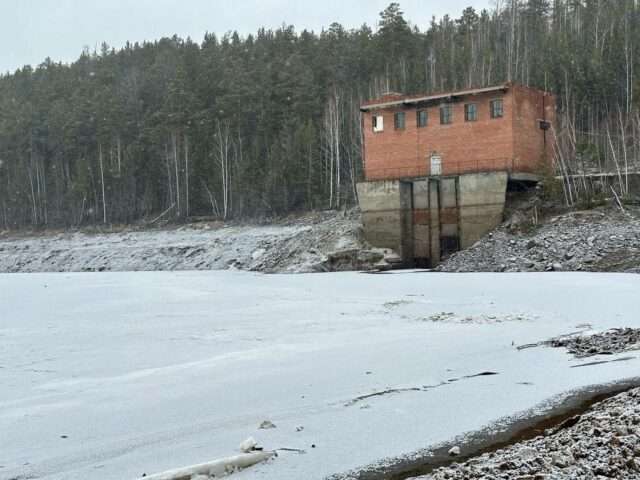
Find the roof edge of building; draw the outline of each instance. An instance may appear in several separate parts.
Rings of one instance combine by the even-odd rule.
[[[419,96],[406,96],[397,100],[381,101],[374,100],[370,103],[361,104],[360,111],[366,111],[385,108],[402,105],[411,105],[419,103],[443,99],[484,93],[488,93],[496,91],[506,91],[515,86],[513,83],[503,83],[501,84],[485,87],[465,89],[436,94]]]

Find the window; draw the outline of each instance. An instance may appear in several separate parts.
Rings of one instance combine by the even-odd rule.
[[[383,116],[375,116],[375,114],[372,118],[372,124],[374,133],[375,132],[381,132],[385,129],[384,128]]]
[[[490,110],[491,118],[499,118],[503,117],[504,113],[503,100],[501,99],[495,99],[490,102]]]
[[[405,113],[403,112],[398,112],[394,114],[394,119],[395,129],[398,130],[403,130],[405,127]]]
[[[449,104],[445,104],[440,107],[440,123],[443,124],[448,124],[452,123],[452,106]]]
[[[477,105],[473,103],[469,104],[465,104],[465,121],[470,122],[476,121],[477,119]]]
[[[426,127],[428,122],[428,117],[427,110],[419,110],[417,113],[417,125],[419,128]]]

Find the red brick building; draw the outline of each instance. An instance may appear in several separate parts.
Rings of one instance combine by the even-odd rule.
[[[406,97],[398,94],[390,94],[362,105],[364,137],[364,168],[366,180],[402,179],[420,177],[498,171],[529,174],[536,173],[552,156],[549,127],[555,121],[555,96],[533,88],[510,84],[502,85],[437,94]]]
[[[512,182],[535,182],[552,157],[551,128],[555,120],[555,99],[553,95],[533,88],[510,84],[430,95],[410,96],[392,94],[367,102],[361,106],[364,136],[363,152],[365,181],[358,184],[358,196],[363,218],[364,234],[371,245],[395,250],[407,265],[435,265],[444,257],[461,248],[467,248],[502,222],[507,190]]]

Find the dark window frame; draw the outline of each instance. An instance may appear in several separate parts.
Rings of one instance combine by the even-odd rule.
[[[476,103],[468,103],[464,105],[465,122],[474,122],[478,120],[478,104]]]
[[[453,123],[453,105],[450,103],[440,105],[440,125],[448,125]]]
[[[404,130],[406,127],[406,112],[395,112],[394,115],[394,129],[397,130]]]
[[[495,119],[504,118],[504,98],[496,98],[491,100],[489,105],[490,107],[490,118]],[[499,109],[495,107],[499,104]]]
[[[424,128],[428,126],[428,113],[427,109],[421,109],[417,111],[416,118],[416,123],[418,128]]]

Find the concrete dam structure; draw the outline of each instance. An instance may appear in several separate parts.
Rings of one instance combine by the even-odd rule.
[[[437,264],[442,256],[469,247],[502,221],[508,178],[506,172],[470,174],[440,178],[432,177],[415,180],[385,180],[359,183],[358,190],[366,240],[374,246],[394,249],[407,264],[426,266]]]
[[[510,182],[533,184],[539,179],[538,173],[548,166],[551,156],[551,140],[548,132],[555,119],[555,100],[550,94],[526,87],[507,84],[498,86],[420,97],[408,97],[392,94],[365,104],[361,108],[363,114],[365,182],[357,184],[366,240],[373,246],[394,249],[406,265],[433,266],[448,254],[470,246],[502,222],[507,190]]]

